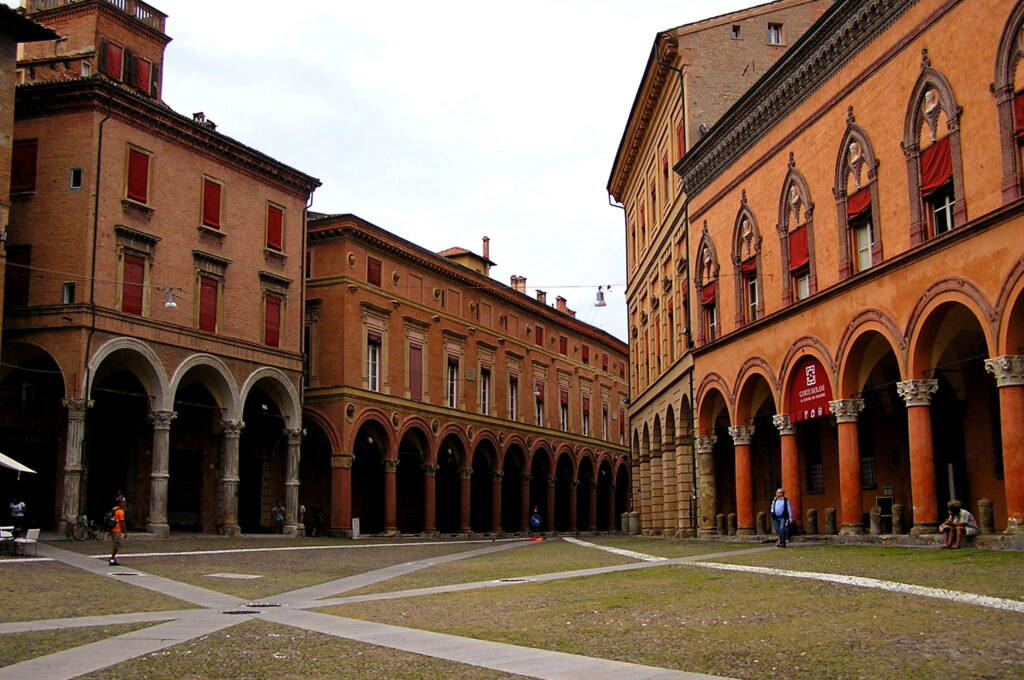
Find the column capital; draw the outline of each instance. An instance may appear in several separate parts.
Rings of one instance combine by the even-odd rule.
[[[332,454],[330,462],[331,468],[338,469],[349,469],[353,466],[354,456],[350,454]]]
[[[730,426],[728,429],[729,434],[732,438],[735,445],[749,445],[754,432],[754,426]]]
[[[425,476],[431,477],[435,476],[439,466],[435,464],[424,464],[421,466]]]
[[[87,410],[93,407],[95,402],[91,400],[79,398],[66,398],[62,400],[62,405],[69,410],[69,419],[76,420],[83,420]]]
[[[383,464],[385,473],[393,473],[396,471],[399,464],[399,460],[395,459],[384,459]]]
[[[987,359],[984,363],[986,371],[992,374],[996,379],[998,387],[1024,386],[1024,355],[1004,355],[991,359]]]
[[[713,453],[713,448],[717,441],[717,435],[697,435],[695,439],[697,451],[700,454],[709,454]]]
[[[578,488],[579,484],[578,480],[572,479],[574,480],[570,480],[570,488],[574,490]]]
[[[898,395],[904,399],[907,407],[922,406],[929,406],[932,395],[938,390],[938,383],[937,379],[916,379],[896,383]]]
[[[285,428],[285,433],[287,437],[289,445],[294,445],[301,444],[301,442],[304,432],[302,428]]]
[[[532,474],[525,473],[520,475],[520,479],[521,483],[525,485],[530,483],[532,479]]]
[[[148,414],[149,421],[153,424],[154,429],[169,429],[173,420],[177,417],[177,412],[173,411],[160,410],[158,411],[150,411]]]
[[[555,477],[547,477],[546,479],[547,485],[548,487],[553,488],[556,486],[557,478]]]
[[[838,423],[848,423],[857,421],[858,414],[862,412],[865,406],[864,399],[842,399],[828,402],[831,413],[836,417]]]
[[[505,472],[500,471],[491,473],[491,478],[493,482],[501,482]]]
[[[790,414],[777,414],[772,417],[773,424],[778,430],[781,436],[796,435],[796,426],[791,421]]]
[[[467,480],[471,479],[473,471],[471,468],[463,468],[459,469],[459,473],[460,479]]]
[[[245,426],[244,421],[238,420],[222,420],[221,423],[222,434],[227,437],[239,437]]]

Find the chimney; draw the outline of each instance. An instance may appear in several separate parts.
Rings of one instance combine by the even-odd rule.
[[[525,294],[526,290],[526,277],[522,277],[517,275],[512,275],[510,282],[511,287],[518,292]]]
[[[543,304],[547,304],[546,301],[546,292],[538,289],[536,291],[536,299]],[[525,286],[525,281],[524,284]]]
[[[566,305],[567,300],[562,296],[556,296],[556,308],[558,312],[568,313],[567,303]]]
[[[482,255],[485,260],[489,260],[489,243],[490,239],[485,235],[482,240],[483,244],[482,249]]]

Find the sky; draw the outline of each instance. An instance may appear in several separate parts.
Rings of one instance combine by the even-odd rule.
[[[182,115],[203,111],[220,132],[320,180],[310,209],[325,213],[352,213],[434,252],[458,245],[480,254],[482,237],[490,237],[491,277],[507,285],[512,275],[527,276],[527,293],[545,289],[549,305],[561,294],[579,318],[624,340],[627,336],[624,211],[610,205],[605,186],[655,36],[665,29],[756,4],[750,0],[635,0],[405,1],[306,0],[302,2],[255,0],[150,0],[151,5],[168,15],[166,33],[172,38],[165,55],[162,99]],[[604,308],[593,307],[598,286],[611,286]]]

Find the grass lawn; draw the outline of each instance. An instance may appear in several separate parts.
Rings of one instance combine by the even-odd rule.
[[[194,608],[192,604],[142,588],[137,587],[55,562],[0,563],[0,622],[6,622],[151,611],[174,610]]]
[[[1021,636],[1007,632],[1024,628],[1023,615],[930,599],[859,588],[740,573],[724,573],[688,566],[664,566],[632,572],[488,590],[343,605],[323,609],[328,613],[472,637],[657,666],[743,678],[784,677],[788,680],[856,678],[903,680],[907,678],[1019,678],[1024,676],[1024,643]],[[955,630],[956,644],[945,641]]]
[[[144,678],[148,680],[203,680],[215,676],[219,680],[334,680],[338,678],[425,680],[486,680],[515,679],[522,677],[351,641],[300,629],[255,620],[157,652],[82,676],[82,680],[120,680],[124,678]]]
[[[590,548],[582,547],[561,541],[550,540],[543,543],[535,543],[507,551],[447,563],[435,569],[427,569],[385,581],[375,585],[346,592],[345,596],[352,595],[383,592],[520,577],[539,574],[631,563],[637,560]]]
[[[739,555],[715,560],[730,563],[860,576],[930,587],[943,588],[1024,601],[1024,553],[974,549],[953,551],[926,549],[848,545],[850,546],[810,546],[750,555]]]
[[[0,642],[3,646],[3,653],[0,657],[0,667],[9,665],[120,635],[152,625],[148,623],[136,623],[115,625],[7,634],[0,637]]]

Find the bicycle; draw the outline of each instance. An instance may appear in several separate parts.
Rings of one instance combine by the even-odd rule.
[[[94,520],[89,520],[85,514],[78,516],[76,524],[72,527],[71,534],[72,538],[77,541],[84,541],[90,538],[100,541],[104,540],[106,531]]]

